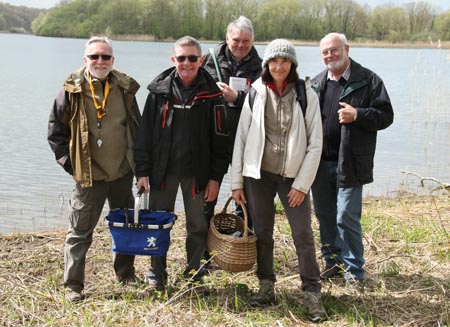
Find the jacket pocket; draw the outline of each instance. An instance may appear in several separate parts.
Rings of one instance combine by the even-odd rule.
[[[375,150],[375,144],[369,144],[365,145],[362,145],[352,148],[353,159],[355,170],[355,174],[358,180],[363,183],[371,182],[373,178],[373,174],[374,162],[373,162]]]
[[[215,105],[214,107],[214,111],[215,131],[217,135],[229,136],[228,123],[228,119],[224,105]]]

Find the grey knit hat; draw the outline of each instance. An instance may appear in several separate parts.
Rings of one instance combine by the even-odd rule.
[[[296,68],[298,65],[295,49],[292,43],[284,39],[276,39],[269,43],[265,50],[262,65],[263,69],[267,65],[270,60],[279,57],[288,58],[293,64]]]

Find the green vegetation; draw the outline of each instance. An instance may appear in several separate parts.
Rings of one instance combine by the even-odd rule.
[[[0,4],[0,31],[20,27],[32,31],[35,35],[59,37],[76,37],[85,38],[95,34],[105,34],[115,37],[126,36],[137,39],[159,40],[174,39],[184,35],[190,35],[203,40],[214,40],[223,39],[225,28],[230,21],[240,15],[245,15],[254,22],[256,41],[265,41],[281,37],[294,40],[317,41],[325,34],[331,31],[338,31],[346,34],[350,40],[361,42],[369,40],[394,43],[403,42],[426,42],[450,40],[450,11],[443,13],[426,1],[412,2],[399,6],[390,3],[372,8],[353,0],[221,0],[80,0],[61,0],[60,4],[47,11],[33,11],[29,8]],[[25,12],[34,13],[32,25],[16,21]]]
[[[31,8],[14,6],[0,2],[0,31],[7,31],[13,33],[23,33],[31,31],[31,23],[40,13],[44,13],[46,10]]]
[[[172,242],[168,256],[169,282],[167,294],[150,292],[143,283],[140,287],[123,286],[115,282],[111,256],[111,236],[106,226],[99,226],[94,236],[94,242],[88,254],[85,289],[87,296],[83,303],[73,304],[64,301],[63,278],[63,247],[65,232],[59,231],[44,233],[0,236],[0,326],[6,326],[182,326],[314,326],[308,320],[303,306],[295,252],[287,219],[281,213],[276,217],[275,236],[275,256],[277,305],[262,309],[252,308],[246,303],[258,285],[254,270],[233,274],[215,268],[202,285],[191,286],[181,278],[185,265],[185,233],[184,218],[180,215],[171,234]],[[342,279],[322,283],[323,303],[330,320],[316,326],[340,327],[345,326],[366,327],[401,326],[442,327],[450,325],[450,194],[444,190],[439,196],[401,196],[394,198],[365,198],[363,209],[363,224],[367,277],[365,292],[345,288]],[[137,274],[142,278],[149,267],[149,257],[136,257]],[[319,242],[317,220],[313,218],[317,246]],[[319,263],[323,263],[318,250]]]

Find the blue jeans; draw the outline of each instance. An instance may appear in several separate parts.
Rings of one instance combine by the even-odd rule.
[[[343,264],[346,273],[343,275],[347,279],[364,279],[364,251],[362,239],[361,217],[362,207],[362,186],[347,188],[341,188],[337,187],[337,162],[333,161],[327,161],[321,160],[316,177],[312,187],[314,210],[320,224],[321,251],[326,263],[326,268],[330,268],[336,264]]]

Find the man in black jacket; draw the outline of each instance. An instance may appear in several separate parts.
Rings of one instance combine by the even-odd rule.
[[[244,101],[251,84],[260,76],[262,68],[262,61],[253,45],[254,35],[253,27],[251,21],[244,16],[240,16],[239,18],[231,22],[227,28],[225,42],[220,43],[205,56],[203,66],[213,77],[216,81],[227,103],[226,109],[229,129],[230,129],[230,162],[233,149],[236,131]],[[206,219],[209,221],[214,214],[214,208],[217,202],[205,202],[205,211]],[[242,209],[238,205],[236,213],[243,217]]]
[[[320,223],[321,250],[327,264],[321,275],[323,279],[341,275],[353,285],[359,285],[364,278],[364,251],[362,239],[361,217],[363,185],[373,181],[373,162],[376,145],[377,131],[387,128],[393,121],[393,109],[387,92],[382,81],[376,74],[352,60],[349,56],[349,47],[345,35],[331,32],[321,40],[320,47],[322,58],[327,68],[314,78],[312,85],[319,95],[323,124],[323,147],[320,165],[312,189],[315,213]]]
[[[148,87],[149,91],[134,151],[136,165],[137,189],[144,187],[146,192],[150,191],[150,209],[159,210],[174,211],[177,192],[180,185],[182,191],[186,217],[187,236],[186,240],[187,266],[183,275],[196,281],[201,278],[200,261],[206,248],[208,225],[204,217],[204,201],[212,201],[216,199],[219,191],[219,183],[228,169],[228,135],[223,96],[212,77],[201,66],[203,61],[200,45],[197,40],[189,36],[185,36],[175,42],[173,55],[171,59],[175,66],[161,73]],[[151,268],[147,281],[158,290],[164,290],[167,279],[166,264],[166,256],[151,258]]]

